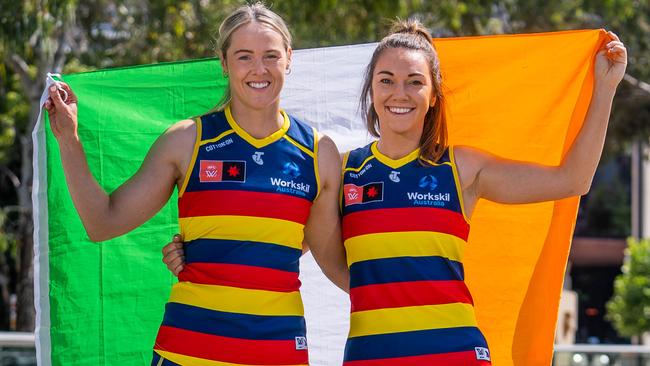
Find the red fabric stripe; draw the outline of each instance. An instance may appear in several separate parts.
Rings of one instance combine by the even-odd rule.
[[[262,267],[234,264],[212,263],[192,263],[185,265],[183,270],[179,274],[179,281],[187,281],[200,284],[232,286],[241,288],[256,289],[281,292],[291,292],[299,290],[301,283],[298,278],[299,274],[297,273]]]
[[[465,351],[463,352],[457,352],[441,354],[424,355],[382,359],[368,360],[348,361],[344,362],[343,366],[402,366],[425,365],[463,366],[490,366],[491,362],[487,361],[477,360],[475,351]]]
[[[308,364],[308,355],[307,350],[296,350],[295,340],[253,340],[218,336],[200,333],[167,326],[161,326],[156,340],[155,349],[211,360],[224,362],[261,365]]]
[[[179,212],[179,217],[183,218],[187,217],[221,215],[234,215],[275,218],[297,222],[304,225],[310,212],[311,202],[306,199],[283,194],[232,190],[212,190],[208,191],[199,191],[185,192],[178,202]]]
[[[403,282],[368,285],[354,288],[350,290],[351,306],[351,312],[377,309],[403,307],[408,306],[433,305],[455,303],[465,303],[473,305],[473,301],[468,289],[463,281],[413,281],[411,282]]]
[[[344,216],[342,225],[343,233],[343,239],[346,240],[351,237],[367,234],[391,232],[428,231],[446,233],[456,236],[466,241],[469,233],[469,225],[461,214],[447,209],[424,207],[410,207],[408,208],[396,208],[365,210],[351,213]]]

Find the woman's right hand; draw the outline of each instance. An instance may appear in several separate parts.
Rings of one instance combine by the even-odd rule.
[[[163,263],[165,263],[168,269],[176,276],[183,270],[185,262],[184,252],[183,245],[184,244],[180,235],[176,234],[173,238],[172,242],[168,243],[162,250],[163,256]]]
[[[51,85],[49,89],[49,96],[45,104],[45,108],[48,112],[51,128],[56,139],[60,142],[66,141],[69,139],[78,139],[77,131],[78,127],[77,114],[77,98],[69,86],[62,82],[56,82],[56,84]],[[66,100],[62,99],[67,95]]]

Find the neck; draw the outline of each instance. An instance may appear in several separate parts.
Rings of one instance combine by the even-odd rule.
[[[399,134],[393,134],[389,133],[385,134],[382,133],[377,145],[377,149],[384,155],[395,160],[405,157],[419,147],[419,143],[420,135],[416,136],[411,136],[407,134],[403,135]]]
[[[267,107],[257,109],[252,108],[237,100],[233,99],[230,104],[231,113],[237,124],[249,134],[256,138],[265,138],[281,128],[285,119],[280,112],[279,105],[279,101],[275,102]]]

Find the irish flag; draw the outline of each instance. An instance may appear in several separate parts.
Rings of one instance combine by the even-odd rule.
[[[37,318],[37,351],[40,365],[92,366],[103,365],[149,365],[153,343],[172,284],[176,280],[161,263],[161,248],[178,231],[176,195],[153,219],[127,235],[99,244],[89,241],[71,201],[62,170],[58,148],[44,112],[33,134],[34,148],[35,275]],[[451,143],[471,145],[508,158],[550,165],[558,164],[571,145],[582,124],[590,100],[593,82],[592,59],[605,33],[598,30],[537,34],[438,39],[436,43],[441,59],[445,90],[449,105]],[[472,218],[466,261],[466,277],[476,304],[478,322],[487,337],[494,366],[550,366],[559,297],[578,204],[578,197],[558,201],[524,205],[501,205],[481,200]],[[217,59],[206,59],[106,70],[62,76],[79,97],[79,131],[93,175],[107,191],[112,191],[136,171],[153,140],[175,121],[202,114],[215,105],[226,86]],[[374,43],[348,46],[295,51],[293,68],[283,91],[281,107],[334,139],[342,152],[370,141],[357,109],[362,73],[374,48]],[[310,351],[311,365],[340,365],[348,326],[349,303],[345,294],[328,283],[307,253],[301,265]],[[372,199],[373,187],[355,187],[360,199]]]

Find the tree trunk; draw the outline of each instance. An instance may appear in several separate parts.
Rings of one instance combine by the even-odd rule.
[[[18,190],[18,201],[20,209],[18,235],[17,242],[18,248],[17,269],[18,267],[17,279],[16,330],[33,332],[35,328],[34,285],[34,276],[33,259],[34,253],[32,204],[31,199],[33,176],[32,164],[33,156],[33,146],[31,135],[40,111],[40,94],[44,85],[42,80],[36,80],[27,91],[30,98],[30,119],[26,129],[20,138],[21,148],[21,184]]]
[[[21,212],[20,217],[20,223],[18,243],[18,267],[16,312],[16,330],[20,331],[33,332],[35,329],[34,287],[33,254],[33,222],[30,208],[30,210]]]

